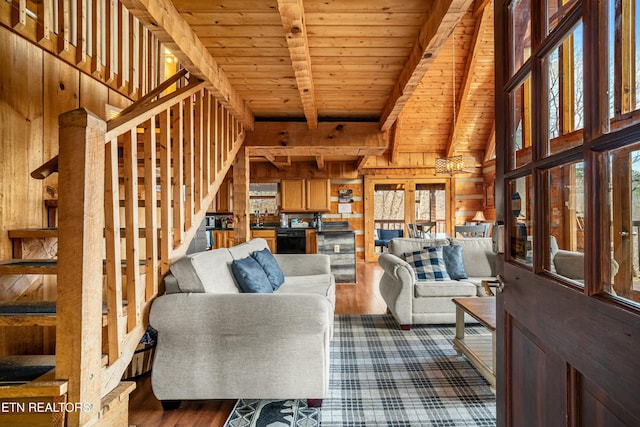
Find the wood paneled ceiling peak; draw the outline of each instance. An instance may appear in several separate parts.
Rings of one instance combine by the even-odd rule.
[[[347,0],[148,0],[122,0],[132,13],[152,27],[191,73],[207,80],[234,106],[231,111],[244,117],[243,124],[265,121],[305,122],[309,130],[315,130],[320,122],[378,122],[378,131],[389,131],[403,110],[405,126],[412,127],[415,121],[406,106],[413,102],[420,87],[438,87],[439,82],[423,84],[431,69],[436,66],[440,51],[458,23],[465,19],[473,20],[472,29],[492,2],[485,0]],[[404,147],[404,128],[394,131],[394,153],[413,149]],[[473,97],[474,80],[470,79],[467,92]],[[438,106],[434,114],[452,114]],[[459,59],[461,65],[468,61],[466,55]],[[325,160],[319,158],[317,166],[322,167]],[[446,151],[445,141],[437,150]],[[459,49],[463,55],[470,49]]]

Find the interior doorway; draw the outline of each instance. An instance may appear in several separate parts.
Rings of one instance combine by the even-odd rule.
[[[450,178],[386,177],[382,178],[366,175],[365,180],[365,192],[364,196],[365,206],[365,262],[375,262],[380,254],[385,251],[382,237],[409,237],[408,225],[420,222],[436,222],[431,232],[445,235],[450,232],[452,222],[450,218],[451,204]]]

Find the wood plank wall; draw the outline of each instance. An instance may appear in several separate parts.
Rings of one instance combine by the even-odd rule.
[[[0,108],[0,142],[0,199],[0,259],[12,258],[12,250],[7,231],[11,229],[41,227],[47,227],[47,218],[44,199],[57,199],[58,188],[57,173],[42,181],[31,178],[30,172],[58,153],[58,117],[60,113],[81,107],[89,109],[102,118],[106,119],[105,104],[111,104],[122,108],[130,104],[130,100],[125,96],[17,34],[0,26]],[[24,354],[28,352],[54,354],[54,328],[20,328],[0,328],[0,355],[13,354]],[[38,276],[0,276],[0,300],[24,300],[55,299],[56,291],[55,278]],[[50,258],[57,253],[57,242],[38,240],[30,242],[25,248],[26,256],[34,258]]]

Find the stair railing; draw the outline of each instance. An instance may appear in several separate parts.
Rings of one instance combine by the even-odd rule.
[[[196,81],[152,102],[148,100],[107,123],[82,108],[60,116],[59,194],[58,323],[57,333],[56,376],[69,381],[69,402],[80,402],[92,405],[92,410],[70,414],[69,425],[83,425],[96,417],[100,399],[117,386],[148,323],[149,308],[172,261],[184,255],[196,231],[244,140],[244,132],[240,123],[207,90],[204,82]],[[106,317],[101,311],[106,302]],[[105,347],[107,356],[105,365],[103,358]]]

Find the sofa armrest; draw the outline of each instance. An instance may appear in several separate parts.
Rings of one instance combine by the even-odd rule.
[[[393,254],[386,253],[379,257],[378,262],[384,272],[379,284],[380,292],[388,307],[401,325],[410,325],[412,322],[412,313],[415,278],[415,274],[413,268],[405,261]]]
[[[324,254],[274,254],[275,257],[285,276],[301,276],[321,274],[330,274],[331,272],[329,255]]]

